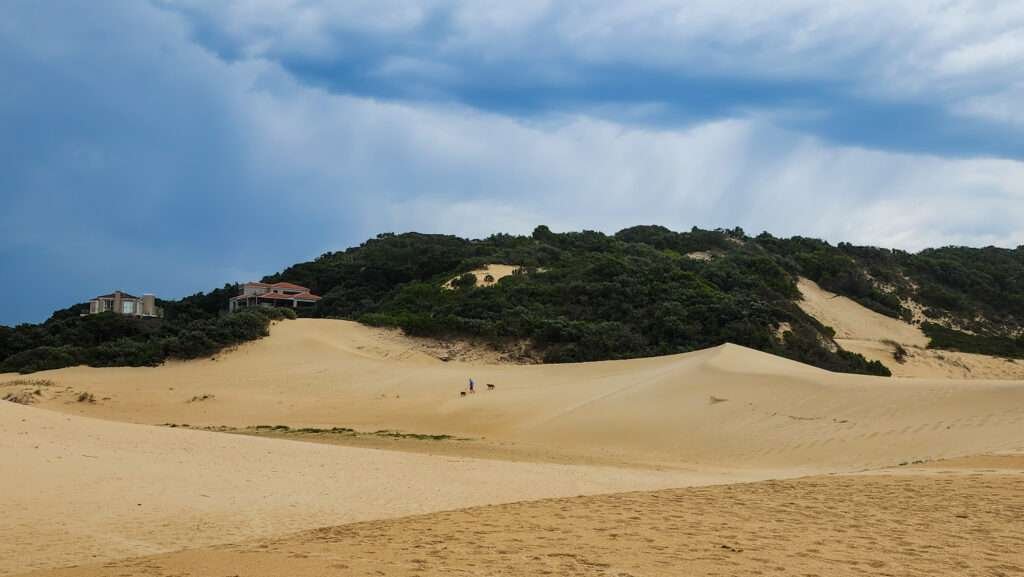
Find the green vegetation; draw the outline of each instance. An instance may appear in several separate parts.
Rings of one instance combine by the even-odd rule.
[[[731,342],[770,352],[832,370],[887,375],[886,367],[851,353],[830,350],[831,332],[797,308],[795,278],[774,255],[746,237],[741,230],[676,233],[662,227],[633,227],[612,236],[590,231],[556,234],[541,225],[530,237],[497,235],[479,241],[448,236],[415,234],[383,235],[346,251],[326,254],[311,262],[298,264],[266,280],[286,279],[316,288],[325,296],[314,313],[319,316],[355,319],[375,326],[396,326],[415,336],[470,336],[499,343],[525,339],[548,362],[571,362],[641,357],[689,351]],[[522,272],[502,279],[493,287],[478,287],[466,273],[489,263],[520,264]],[[711,252],[719,256],[706,262],[684,256],[695,251]],[[775,332],[783,322],[792,328],[780,339]],[[455,277],[457,290],[444,290],[441,285]]]
[[[453,436],[445,434],[429,434],[405,433],[397,431],[383,430],[379,430],[370,434],[380,437],[407,439],[424,440],[439,441],[456,439]]]
[[[42,324],[0,328],[0,372],[15,372],[26,373],[83,364],[93,366],[152,366],[171,358],[189,359],[209,356],[224,348],[259,338],[268,334],[269,321],[296,317],[290,309],[252,309],[229,315],[217,315],[217,311],[207,312],[201,306],[207,295],[189,297],[167,307],[166,319],[136,318],[109,313],[85,316],[67,315],[53,318]]]
[[[676,232],[657,226],[636,226],[611,235],[591,231],[558,233],[539,225],[531,236],[496,235],[476,241],[446,235],[384,234],[357,247],[326,254],[263,279],[266,283],[286,280],[307,286],[324,297],[310,314],[320,317],[356,319],[369,325],[399,327],[413,335],[474,338],[497,345],[527,342],[533,353],[548,362],[572,362],[639,357],[690,351],[731,342],[836,371],[888,375],[887,367],[835,347],[833,332],[799,309],[796,280],[802,275],[877,312],[896,318],[911,319],[910,302],[917,303],[935,324],[924,326],[935,347],[1019,357],[1021,330],[1024,326],[1024,249],[946,247],[913,253],[803,238],[748,237],[741,229]],[[266,334],[267,324],[280,310],[222,314],[237,284],[175,301],[162,301],[166,319],[128,319],[114,315],[79,317],[76,306],[58,312],[44,324],[0,328],[0,371],[32,371],[84,363],[96,366],[157,364],[167,358],[197,358]],[[481,286],[470,272],[490,263],[514,264],[521,269],[491,286]],[[959,326],[974,334],[944,329],[939,325]],[[441,288],[451,279],[454,290]]]
[[[1002,357],[1012,359],[1024,359],[1024,335],[1016,337],[995,335],[971,334],[941,326],[933,323],[923,323],[922,329],[930,339],[929,348],[959,351],[969,353],[977,353]]]
[[[389,430],[379,430],[371,432],[362,432],[348,427],[316,428],[311,427],[293,428],[286,425],[256,425],[243,428],[239,428],[223,426],[211,426],[201,427],[202,430],[251,434],[267,433],[283,435],[338,435],[348,437],[377,437],[434,441],[455,440],[467,440],[444,434],[431,434],[411,433]],[[163,426],[174,428],[191,428],[188,424],[163,423]]]
[[[896,362],[901,364],[905,363],[909,353],[903,345],[891,339],[886,339],[881,342],[893,348],[893,357]]]
[[[1024,246],[1015,249],[954,247],[927,249],[916,254],[895,250],[856,246],[844,243],[834,246],[819,240],[802,238],[777,239],[763,233],[755,239],[756,243],[775,256],[780,265],[792,273],[809,277],[826,289],[851,298],[869,308],[892,317],[910,319],[910,311],[903,307],[900,299],[910,299],[921,305],[929,318],[950,320],[970,331],[990,335],[1012,335],[1024,326]]]
[[[54,382],[47,379],[16,379],[11,381],[0,382],[0,388],[15,387],[25,387],[39,389],[54,386]]]

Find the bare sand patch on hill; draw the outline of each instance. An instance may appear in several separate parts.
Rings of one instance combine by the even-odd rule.
[[[843,349],[863,355],[867,359],[880,361],[892,371],[894,376],[937,379],[993,379],[1024,380],[1024,361],[961,352],[927,349],[929,339],[918,326],[877,313],[848,298],[826,291],[812,281],[802,278],[797,285],[804,298],[797,303],[806,312],[822,323],[836,330],[835,340]],[[905,352],[899,360],[896,354],[898,344]]]
[[[481,287],[489,287],[498,283],[501,279],[514,274],[521,267],[517,265],[497,264],[487,264],[480,268],[467,272],[476,276],[476,286]],[[450,289],[455,289],[455,282],[459,277],[455,277],[444,283],[443,288]]]

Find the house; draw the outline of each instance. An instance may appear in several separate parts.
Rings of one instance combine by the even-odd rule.
[[[140,298],[121,291],[114,291],[113,293],[96,297],[89,302],[89,314],[97,314],[105,312],[111,312],[123,315],[141,317],[163,317],[163,309],[156,306],[156,299],[154,295],[146,293]]]
[[[283,282],[270,284],[258,282],[250,282],[243,285],[241,294],[231,298],[229,302],[229,308],[231,312],[254,306],[266,306],[289,307],[299,309],[313,306],[322,298],[312,294],[308,288],[293,283]]]

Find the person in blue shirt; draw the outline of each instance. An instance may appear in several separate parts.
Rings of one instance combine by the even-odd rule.
[[[475,384],[473,379],[469,377],[469,384],[468,386],[470,394],[475,392]]]

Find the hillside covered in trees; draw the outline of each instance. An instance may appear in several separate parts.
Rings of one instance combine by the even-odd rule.
[[[748,237],[741,229],[676,232],[657,226],[637,226],[611,235],[595,232],[554,233],[542,225],[529,236],[496,235],[476,241],[446,235],[384,234],[348,250],[328,253],[262,280],[301,283],[324,297],[311,314],[321,317],[353,319],[372,325],[398,327],[415,336],[469,337],[498,346],[525,342],[533,355],[549,363],[629,358],[685,352],[731,342],[836,371],[888,375],[888,368],[841,349],[832,339],[834,333],[798,308],[797,279],[802,276],[884,315],[919,323],[937,347],[1024,358],[1024,249],[948,247],[913,253],[800,238]],[[222,312],[236,287],[231,286],[164,304],[168,316],[159,327],[141,327],[135,319],[78,317],[74,308],[58,312],[47,323],[0,329],[0,370],[36,370],[74,362],[93,364],[153,364],[170,357],[193,358],[266,333],[266,315],[244,322]],[[517,273],[485,288],[465,273],[494,262],[518,266]],[[141,352],[124,359],[110,350],[131,350],[129,343]],[[454,290],[442,286],[455,277]]]
[[[237,286],[229,285],[221,289],[195,295],[176,301],[162,301],[166,318],[138,318],[122,316],[111,312],[81,317],[81,312],[88,309],[88,304],[76,305],[56,312],[44,323],[36,325],[26,324],[11,328],[0,326],[0,372],[32,372],[78,365],[101,366],[150,366],[159,364],[170,358],[190,359],[210,356],[227,347],[266,336],[271,320],[295,318],[294,310],[286,309],[252,309],[229,315],[220,313],[227,308],[227,298],[236,292]]]

